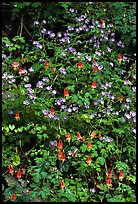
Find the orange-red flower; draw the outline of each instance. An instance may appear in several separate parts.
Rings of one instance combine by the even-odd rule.
[[[77,148],[72,154],[75,159],[77,155]]]
[[[78,64],[78,68],[82,68],[83,67],[83,63],[80,61]]]
[[[56,72],[56,67],[55,68],[54,66],[53,71]]]
[[[17,197],[15,192],[14,194],[13,192],[12,196],[12,200],[16,200]]]
[[[16,176],[19,181],[20,177],[21,179],[22,173],[20,170],[20,168],[17,172],[17,175]]]
[[[120,101],[123,101],[123,94],[120,94]]]
[[[26,62],[26,58],[24,58],[21,60],[25,63]]]
[[[49,63],[50,65],[49,61],[45,61],[44,66],[47,70],[49,67]]]
[[[97,73],[98,69],[98,67],[96,66],[94,66],[94,73]]]
[[[100,21],[103,27],[104,29],[105,27],[105,23],[103,19],[100,20]]]
[[[20,114],[17,112],[15,115],[15,119],[18,120],[20,119]]]
[[[58,145],[58,149],[61,150],[63,149],[63,141],[61,140],[59,140]]]
[[[85,137],[83,135],[81,139],[83,143],[84,141],[85,143]]]
[[[63,162],[67,159],[64,157],[66,157],[65,153],[62,153],[60,160]]]
[[[81,138],[82,138],[79,132],[76,132],[76,137],[79,142]]]
[[[91,85],[92,88],[97,88],[97,84],[96,81],[93,81]]]
[[[89,154],[86,160],[86,163],[89,164],[91,164],[92,160],[90,156]]]
[[[87,148],[91,148],[92,147],[90,139],[87,144]]]
[[[112,179],[109,177],[107,177],[106,184],[108,188],[112,185]]]
[[[11,164],[9,167],[9,172],[12,176],[13,175],[14,169]]]
[[[119,179],[120,180],[122,181],[124,178],[124,171],[122,170],[121,172],[120,170]]]
[[[67,133],[66,137],[66,141],[70,142],[71,138],[70,133]]]
[[[58,159],[60,160],[63,154],[63,152],[61,151],[59,152],[58,153]]]
[[[17,60],[15,60],[12,65],[15,71],[19,66],[19,64]]]
[[[96,138],[96,131],[93,131],[90,136],[92,138],[90,139]]]
[[[55,111],[54,108],[51,108],[50,113],[54,115]]]
[[[121,64],[122,59],[123,59],[121,55],[119,53],[118,56],[118,60]]]
[[[65,89],[64,90],[64,96],[67,97],[69,96],[69,92],[67,88]]]
[[[101,136],[101,132],[99,132],[98,135],[99,139]]]
[[[93,62],[97,62],[97,61],[94,57]]]
[[[23,70],[21,66],[19,69],[19,74],[21,75]]]
[[[65,188],[65,184],[63,180],[61,180],[60,183],[60,188],[63,189]]]

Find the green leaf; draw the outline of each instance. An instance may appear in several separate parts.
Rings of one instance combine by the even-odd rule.
[[[14,123],[13,125],[9,125],[9,129],[13,130],[15,127]]]
[[[105,162],[105,158],[103,157],[98,157],[96,161],[100,163],[102,165],[104,165]]]

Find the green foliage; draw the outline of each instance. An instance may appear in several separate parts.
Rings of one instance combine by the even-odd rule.
[[[135,4],[130,2],[87,2],[11,2],[14,20],[24,13],[23,19],[29,15],[33,15],[32,19],[21,24],[29,35],[19,29],[20,33],[11,38],[3,37],[2,42],[2,117],[2,144],[2,170],[8,184],[8,188],[3,187],[5,203],[12,201],[12,193],[18,194],[15,202],[31,202],[35,201],[50,202],[135,202],[136,165],[136,152],[135,148],[136,136],[136,115],[135,100],[136,96],[135,89],[136,78],[135,69],[136,63],[133,56],[125,48],[134,42],[135,36],[133,31],[129,41],[128,33],[134,30],[129,18],[135,13]],[[22,173],[21,179],[17,180],[17,173],[20,169]],[[111,184],[106,183],[111,169]],[[101,19],[105,20],[105,27],[101,23]],[[114,36],[119,30],[118,39]],[[120,178],[120,171],[125,174]],[[7,175],[7,169],[12,176]],[[118,59],[121,54],[122,60]],[[24,188],[23,183],[27,183]]]

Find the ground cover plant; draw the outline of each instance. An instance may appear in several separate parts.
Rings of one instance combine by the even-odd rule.
[[[120,32],[120,39],[116,33],[117,25],[110,16],[106,15],[106,8],[104,4],[96,4],[92,2],[82,3],[75,5],[70,2],[64,3],[59,1],[58,6],[62,7],[63,11],[63,19],[59,18],[58,13],[55,17],[55,26],[51,26],[51,23],[54,18],[34,15],[33,23],[31,26],[31,38],[28,40],[23,34],[23,27],[20,28],[19,34],[11,38],[5,37],[2,38],[2,147],[3,197],[3,202],[32,202],[34,201],[43,202],[136,202],[136,195],[135,190],[136,178],[136,66],[135,53],[131,53],[126,49],[131,39],[135,46],[134,33],[128,41],[124,34]],[[130,27],[133,31],[136,24],[129,25],[129,21],[122,21],[123,26]],[[93,13],[97,6],[100,6],[103,16],[99,13]],[[16,10],[19,7],[20,3],[14,2]],[[56,3],[52,2],[50,8],[55,8]],[[115,5],[115,1],[114,4],[109,4],[109,8]],[[42,5],[37,3],[36,8]],[[22,6],[30,6],[29,1],[28,4]],[[124,8],[125,3],[121,6]]]

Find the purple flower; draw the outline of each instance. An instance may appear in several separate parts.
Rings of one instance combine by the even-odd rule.
[[[66,109],[68,107],[65,105],[61,105],[61,109]]]
[[[27,76],[26,76],[22,79],[27,82],[29,81],[29,77]]]
[[[133,128],[130,130],[136,134],[136,130],[137,129]]]
[[[95,101],[92,103],[96,106],[98,104],[97,101]]]
[[[31,72],[34,72],[34,69],[32,67],[27,71]]]
[[[37,88],[43,88],[44,84],[42,81],[39,81],[36,85]]]
[[[101,70],[103,69],[103,65],[98,65],[98,69]]]
[[[68,119],[65,115],[62,119],[63,121]]]
[[[136,117],[134,117],[133,120],[134,123],[136,123]]]
[[[66,56],[66,53],[65,52],[61,52],[60,55],[62,56]]]
[[[127,110],[128,109],[130,108],[129,104],[124,104],[124,106]]]
[[[31,84],[25,84],[24,87],[27,88],[31,88]]]
[[[112,50],[108,47],[107,48],[107,49],[110,54]]]
[[[132,89],[133,92],[136,92],[136,86],[133,86]]]
[[[50,33],[49,36],[50,38],[54,38],[55,36],[55,34],[54,33]]]
[[[66,102],[66,99],[64,98],[60,98],[60,102]]]
[[[56,93],[56,90],[52,90],[51,93],[52,95],[56,95],[57,91]]]
[[[63,36],[62,35],[61,32],[58,32],[57,35],[59,37]]]
[[[28,71],[24,69],[22,70],[22,74],[26,74],[27,76],[28,72]]]
[[[129,114],[125,113],[126,118],[128,119],[132,118],[131,117]]]
[[[66,74],[66,69],[62,67],[58,70],[62,73],[65,74]]]
[[[44,115],[48,115],[49,113],[49,111],[47,110],[42,110],[42,112]]]
[[[46,24],[46,20],[43,20],[43,23]]]
[[[46,89],[47,90],[49,91],[53,89],[52,88],[51,86],[47,86]]]
[[[84,101],[84,107],[87,109],[89,109],[89,105],[87,105]]]
[[[35,93],[33,92],[35,91],[31,88],[27,88],[28,92],[31,94]]]
[[[133,117],[137,116],[136,115],[136,112],[130,111],[130,115]]]
[[[54,118],[54,115],[50,113],[51,114],[48,114],[49,119],[50,118]]]
[[[39,25],[39,22],[38,21],[34,21],[34,25]]]
[[[70,149],[68,152],[69,157],[70,156],[72,156],[72,152],[73,153]]]
[[[85,58],[89,61],[91,61],[91,56],[86,56]]]
[[[130,98],[126,98],[126,102],[132,102]]]
[[[72,109],[70,108],[67,109],[68,112],[72,112]]]
[[[109,137],[111,138],[106,138],[107,143],[108,142],[112,142],[113,140],[113,138]]]
[[[8,47],[9,49],[10,45],[9,43],[4,44],[7,46],[5,47]]]
[[[78,112],[78,107],[73,107],[72,110]]]
[[[23,102],[24,105],[29,105],[31,103],[27,100],[26,100],[24,101]]]
[[[54,120],[60,120],[60,119],[57,115],[56,117],[55,115]]]
[[[44,27],[41,31],[42,34],[46,34],[46,29]]]
[[[39,48],[42,49],[42,46],[39,41],[35,41],[34,40],[33,45],[35,45]]]
[[[55,146],[55,145],[54,141],[50,141],[49,144],[49,146]]]
[[[47,82],[49,82],[49,78],[48,77],[44,77],[43,76],[42,81]]]

